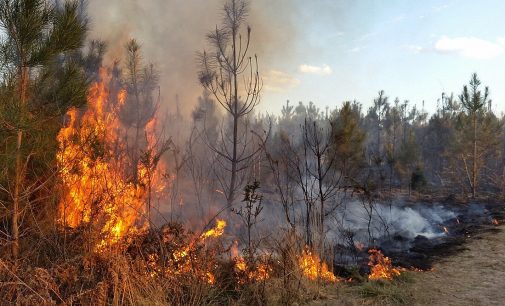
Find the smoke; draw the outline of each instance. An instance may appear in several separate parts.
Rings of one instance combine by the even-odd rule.
[[[441,242],[447,235],[443,227],[459,216],[453,209],[438,204],[418,203],[408,203],[400,201],[393,201],[393,203],[373,203],[373,209],[359,201],[352,201],[339,208],[337,214],[341,217],[336,219],[332,227],[330,239],[338,246],[335,250],[335,263],[346,265],[356,265],[363,257],[358,256],[355,250],[363,251],[370,247],[379,247],[388,251],[408,254],[410,249],[419,238],[423,241]],[[366,252],[360,254],[366,256]],[[370,220],[370,210],[372,212]]]
[[[89,0],[87,8],[90,19],[90,38],[105,40],[109,48],[105,61],[109,63],[114,60],[123,58],[124,47],[129,38],[135,38],[141,43],[145,62],[153,62],[161,74],[160,84],[163,103],[169,110],[174,111],[176,107],[175,96],[179,96],[179,107],[184,114],[189,114],[202,90],[197,80],[196,53],[207,47],[205,35],[221,23],[224,1],[172,0],[152,0],[148,1],[126,0]],[[251,2],[249,18],[247,22],[252,28],[252,41],[250,55],[257,54],[260,62],[260,72],[281,61],[289,61],[289,55],[294,53],[294,41],[298,31],[295,20],[296,12],[292,1],[286,0],[275,1],[258,0]]]
[[[440,205],[428,206],[422,203],[418,203],[408,206],[403,203],[393,203],[391,206],[383,203],[375,203],[373,206],[370,228],[372,236],[377,241],[388,240],[392,237],[401,237],[404,239],[411,240],[420,235],[429,238],[436,238],[444,235],[443,226],[447,221],[456,218],[456,214]],[[369,208],[365,209],[361,202],[351,202],[339,209],[342,217],[340,223],[341,227],[351,230],[356,233],[355,239],[360,242],[365,243],[368,241],[368,230]]]

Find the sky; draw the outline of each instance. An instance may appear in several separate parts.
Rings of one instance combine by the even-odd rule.
[[[505,0],[255,0],[251,0],[248,22],[252,28],[251,55],[256,54],[259,59],[260,74],[263,80],[262,101],[257,110],[263,113],[278,114],[288,99],[292,104],[313,102],[323,110],[327,107],[333,109],[348,100],[358,100],[368,109],[380,90],[384,90],[392,102],[397,96],[401,101],[409,100],[411,105],[415,104],[430,113],[435,112],[441,92],[459,94],[474,72],[478,73],[483,85],[489,86],[494,112],[505,112]],[[202,91],[197,76],[196,53],[210,48],[205,39],[206,34],[220,24],[224,0],[87,0],[90,19],[90,37],[106,40],[109,46],[109,60],[121,59],[126,41],[131,38],[137,39],[141,45],[145,60],[156,64],[161,74],[161,93],[167,107],[174,109],[177,102],[186,113],[190,113]]]
[[[430,113],[434,112],[442,92],[459,94],[473,72],[478,73],[483,85],[489,86],[494,111],[505,112],[505,1],[497,0],[472,1],[468,0],[320,0],[304,1],[294,0],[285,9],[292,15],[297,31],[288,49],[283,52],[292,54],[275,54],[273,59],[267,59],[261,71],[264,82],[261,111],[277,114],[288,99],[293,104],[312,101],[322,109],[326,107],[334,108],[346,100],[358,100],[368,109],[379,90],[384,90],[392,101],[397,97],[402,101],[407,100],[421,108],[424,100],[424,109]],[[268,55],[259,53],[260,60]]]

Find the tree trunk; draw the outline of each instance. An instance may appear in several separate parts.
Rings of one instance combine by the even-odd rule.
[[[20,249],[19,244],[19,225],[20,195],[24,178],[24,171],[22,163],[23,158],[21,149],[23,136],[23,132],[21,128],[18,128],[17,134],[16,149],[15,172],[15,182],[13,198],[12,217],[11,224],[12,244],[12,248],[11,250],[13,259],[16,260],[19,256]],[[19,70],[20,82],[19,86],[20,100],[20,111],[21,119],[25,117],[27,97],[28,77],[28,67],[22,66]]]
[[[477,174],[477,122],[476,113],[474,113],[473,116],[473,127],[474,131],[473,144],[473,163],[472,184],[472,198],[474,198],[475,200],[476,194]]]
[[[232,38],[233,58],[233,78],[234,94],[232,104],[233,102],[233,141],[232,146],[233,146],[231,166],[231,174],[230,183],[227,202],[228,206],[232,206],[235,196],[235,190],[237,171],[237,166],[238,162],[237,157],[238,127],[239,114],[238,113],[238,82],[237,77],[238,73],[236,47],[236,30],[237,29],[233,28]]]
[[[18,130],[17,135],[16,151],[15,172],[15,182],[13,200],[13,206],[11,226],[12,226],[11,233],[12,231],[12,256],[15,261],[19,256],[19,228],[18,224],[19,222],[20,198],[21,186],[23,178],[22,159],[21,152],[21,148],[23,133],[21,130]]]

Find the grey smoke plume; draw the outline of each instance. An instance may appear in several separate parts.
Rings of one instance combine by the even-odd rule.
[[[161,74],[160,82],[163,104],[173,111],[175,107],[175,96],[178,95],[181,110],[187,114],[203,91],[197,80],[196,52],[204,50],[206,46],[206,34],[221,23],[223,0],[206,1],[190,0],[148,0],[144,1],[132,0],[89,0],[87,6],[90,19],[91,38],[105,40],[108,45],[107,61],[122,58],[125,44],[129,38],[135,38],[141,43],[145,61],[155,63]],[[277,61],[289,61],[289,54],[294,54],[294,45],[297,29],[295,20],[297,15],[292,1],[286,0],[269,1],[265,0],[256,0],[251,2],[250,13],[247,23],[252,27],[252,36],[251,55],[257,54],[260,62],[260,69],[264,69]]]
[[[440,205],[427,205],[424,203],[408,204],[397,202],[391,205],[380,203],[374,203],[371,225],[371,229],[372,235],[377,241],[390,239],[391,237],[398,236],[411,240],[420,235],[424,236],[429,239],[439,237],[444,235],[443,224],[449,220],[456,218],[456,213]],[[364,243],[368,242],[368,213],[361,203],[354,201],[339,208],[342,217],[340,221],[343,227],[351,230],[355,232],[357,241]]]

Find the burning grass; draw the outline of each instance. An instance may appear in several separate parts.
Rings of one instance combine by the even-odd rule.
[[[368,277],[369,280],[391,280],[395,277],[399,276],[402,273],[400,268],[393,267],[391,260],[389,257],[384,256],[380,250],[371,249],[367,252],[370,254],[369,261],[368,265],[370,266],[370,273]]]
[[[305,247],[301,254],[299,258],[299,266],[304,276],[310,280],[314,281],[319,279],[330,282],[335,282],[339,281],[337,277],[329,270],[327,264],[323,261],[315,254],[311,252],[309,248]]]

